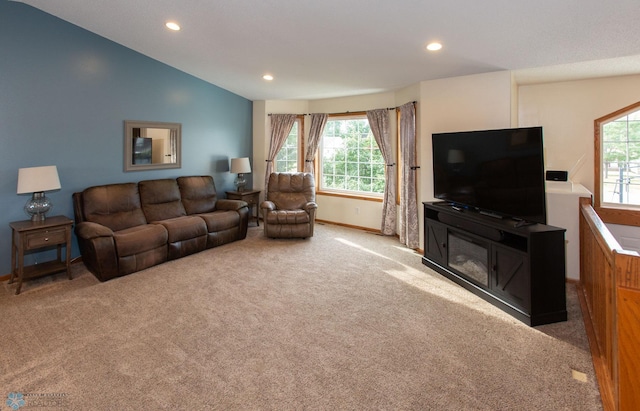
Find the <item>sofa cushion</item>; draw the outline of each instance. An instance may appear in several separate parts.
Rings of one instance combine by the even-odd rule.
[[[162,246],[166,246],[168,235],[167,231],[162,225],[150,224],[145,224],[114,232],[114,240],[118,256],[123,257],[139,254]]]
[[[137,226],[146,224],[146,220],[141,208],[138,190],[138,185],[134,183],[121,183],[91,187],[84,190],[82,196],[82,205],[84,217],[88,221],[103,225],[114,231],[118,231]]]
[[[201,236],[205,236],[207,233],[207,228],[203,219],[195,216],[181,216],[156,222],[156,224],[164,226],[168,233],[168,242],[173,243],[191,239]]]
[[[216,210],[217,196],[213,178],[210,176],[186,176],[184,177],[178,177],[177,181],[185,210],[188,215],[194,214],[207,213]]]
[[[156,180],[149,180],[138,182],[140,197],[140,202],[147,222],[155,222],[187,215],[181,200],[180,191],[175,179],[158,179]]]
[[[210,233],[218,232],[229,229],[238,227],[240,223],[240,216],[238,212],[234,211],[216,211],[216,212],[200,214],[198,216],[206,223],[207,231]]]

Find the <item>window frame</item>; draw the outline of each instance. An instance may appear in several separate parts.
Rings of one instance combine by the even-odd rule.
[[[594,187],[595,191],[594,200],[594,209],[604,223],[608,223],[635,226],[640,226],[640,206],[608,203],[604,204],[602,200],[603,191],[602,170],[603,172],[602,143],[602,129],[604,125],[626,115],[640,110],[640,101],[633,104],[594,120]]]
[[[297,145],[297,151],[298,149],[297,158],[297,171],[300,172],[304,171],[304,160],[305,156],[304,149],[305,151],[304,128],[304,115],[297,115],[295,120],[294,125],[297,124],[298,128]],[[279,150],[279,151],[274,160],[274,172],[278,172],[277,167],[278,162],[277,158],[284,146]]]
[[[314,166],[316,178],[316,194],[328,196],[347,198],[378,202],[383,202],[384,198],[384,193],[372,193],[349,191],[343,190],[327,189],[322,187],[322,180],[323,176],[322,171],[323,164],[322,159],[322,151],[324,135],[319,145],[314,161]],[[327,122],[340,117],[362,118],[368,121],[368,119],[365,111],[360,111],[358,112],[350,112],[329,114]],[[385,168],[385,180],[386,178],[386,166]]]

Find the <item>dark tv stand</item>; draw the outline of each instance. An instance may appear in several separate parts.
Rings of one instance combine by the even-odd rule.
[[[478,211],[479,214],[497,219],[501,219],[504,217],[498,214],[494,213],[493,213],[486,211]]]
[[[522,224],[509,218],[497,219],[469,209],[455,210],[447,202],[424,202],[424,249],[423,264],[431,268],[528,325],[534,326],[567,320],[565,285],[565,258],[564,229],[536,223]]]

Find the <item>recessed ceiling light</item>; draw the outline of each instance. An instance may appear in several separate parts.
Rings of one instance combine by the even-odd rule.
[[[181,28],[177,23],[170,21],[165,24],[167,28],[171,29],[169,30],[179,31]]]
[[[429,44],[428,44],[426,48],[430,51],[437,51],[441,49],[442,49],[442,44],[437,42],[433,42]]]
[[[263,79],[268,81],[272,81],[274,78],[273,76],[269,74],[265,74],[264,76],[263,74]]]

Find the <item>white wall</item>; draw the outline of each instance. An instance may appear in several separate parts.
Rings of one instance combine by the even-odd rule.
[[[524,127],[539,125],[544,126],[545,161],[547,169],[572,171],[570,178],[573,182],[581,184],[594,193],[594,120],[640,100],[640,75],[574,81],[520,86],[518,91],[519,101],[519,125]]]
[[[146,128],[144,137],[148,137],[152,138],[152,162],[157,164],[160,163],[171,163],[171,156],[165,156],[165,153],[171,153],[170,134],[170,129]]]

